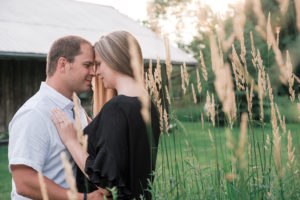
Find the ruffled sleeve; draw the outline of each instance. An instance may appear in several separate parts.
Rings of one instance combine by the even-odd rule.
[[[89,148],[88,146],[89,156],[86,161],[85,170],[89,177],[92,183],[103,188],[110,187],[118,186],[118,199],[123,196],[130,195],[130,191],[128,188],[128,153],[127,118],[119,107],[113,104],[108,104],[102,108],[100,113],[84,131],[89,135]]]

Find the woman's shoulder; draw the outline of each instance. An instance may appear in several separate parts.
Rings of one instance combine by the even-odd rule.
[[[111,100],[106,103],[103,107],[104,110],[112,110],[110,109],[117,110],[121,110],[125,111],[129,108],[139,108],[140,106],[140,102],[138,99],[138,97],[135,97],[123,95],[120,95],[113,97]]]

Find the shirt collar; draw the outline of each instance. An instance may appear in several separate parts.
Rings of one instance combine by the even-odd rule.
[[[53,88],[44,82],[42,82],[40,87],[40,91],[41,91],[46,95],[61,109],[72,109],[74,106],[74,102],[64,96]]]

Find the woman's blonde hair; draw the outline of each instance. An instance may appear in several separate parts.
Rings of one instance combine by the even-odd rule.
[[[123,74],[125,74],[133,78],[134,78],[134,73],[131,64],[131,56],[130,51],[131,45],[136,48],[136,52],[135,59],[137,59],[138,63],[142,63],[140,67],[143,67],[143,60],[141,48],[137,40],[133,35],[126,31],[117,31],[109,33],[108,35],[103,36],[96,42],[94,46],[95,50],[108,65],[113,69]]]
[[[134,73],[132,65],[132,56],[134,56],[134,60],[140,64],[141,70],[141,76],[143,72],[143,63],[142,52],[140,46],[135,37],[131,34],[125,31],[116,31],[100,38],[98,42],[96,42],[94,46],[95,51],[99,54],[106,64],[113,69],[123,74],[125,74],[133,78],[134,78]],[[94,93],[93,98],[94,101],[93,106],[93,113],[94,117],[96,116],[106,102],[116,95],[116,91],[112,89],[105,89],[103,83],[100,77],[95,76],[93,80],[93,89]],[[132,55],[131,47],[135,48],[134,55]]]

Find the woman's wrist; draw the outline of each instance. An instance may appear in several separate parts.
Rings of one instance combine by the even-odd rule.
[[[64,140],[64,144],[69,150],[69,147],[72,147],[78,145],[76,144],[80,145],[77,139],[75,139],[71,138],[73,139],[69,139],[65,141]]]

